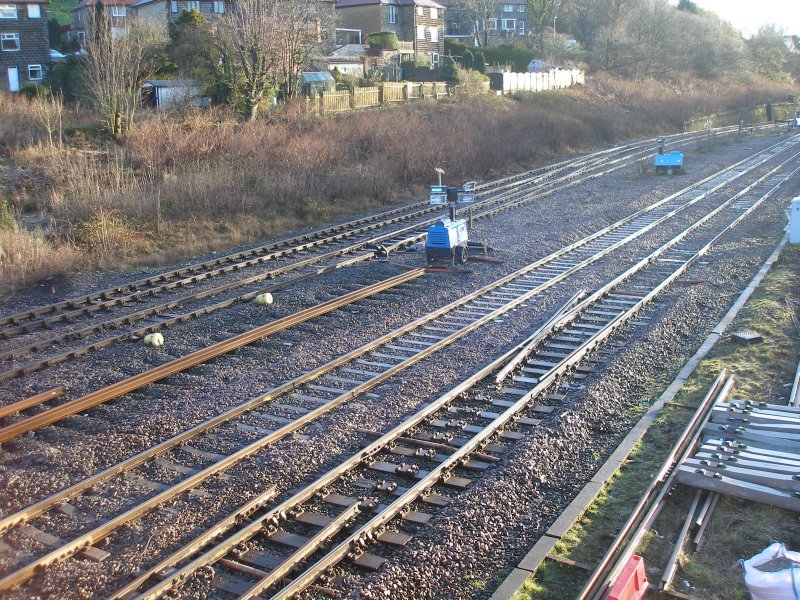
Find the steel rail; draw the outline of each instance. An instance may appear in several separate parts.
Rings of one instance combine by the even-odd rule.
[[[724,368],[711,385],[696,411],[634,509],[578,596],[579,600],[599,599],[603,597],[607,590],[636,551],[645,533],[663,507],[667,495],[673,487],[677,471],[674,468],[685,460],[696,443],[715,403],[728,397],[734,385],[734,377]]]
[[[160,288],[169,289],[197,282],[212,276],[207,273],[199,273],[200,269],[224,266],[209,273],[222,274],[271,260],[318,246],[322,243],[336,241],[417,216],[438,210],[424,202],[419,202],[366,217],[244,251],[224,256],[96,292],[82,297],[69,299],[45,306],[0,318],[0,325],[17,325],[28,319],[34,318],[65,307],[76,308],[81,304],[90,304],[85,308],[41,321],[40,326],[51,324],[129,301],[144,296],[153,294],[155,290],[138,290],[137,288],[156,285]],[[579,165],[595,155],[591,154],[534,170],[532,174],[545,177],[563,172],[573,165]],[[509,186],[504,180],[479,185],[482,195]],[[23,332],[23,327],[32,327],[32,324],[26,324],[18,329],[0,329],[0,339],[6,339],[15,333]],[[624,146],[605,151],[600,153],[618,152],[628,149]],[[111,295],[127,292],[122,298],[110,298]],[[409,215],[395,216],[408,211],[416,211]],[[385,220],[365,227],[364,223],[372,223]],[[167,281],[180,276],[178,281]],[[355,226],[360,227],[355,230],[348,229]],[[636,147],[645,143],[631,144]],[[98,299],[102,304],[95,304]]]
[[[99,530],[87,534],[38,561],[39,566],[46,565],[76,551],[90,543],[96,543],[96,539],[101,539],[121,523],[126,520],[142,514],[140,511],[145,511],[174,496],[174,494],[183,491],[192,487],[204,477],[208,477],[208,470],[200,477],[187,479],[171,491],[168,496],[163,494],[155,497],[124,515],[106,524]],[[30,565],[25,569],[17,572],[16,576],[25,578],[32,575],[37,565]],[[237,457],[230,458],[223,461],[224,465],[211,467],[215,473],[229,464]]]
[[[88,336],[111,327],[126,325],[169,309],[232,289],[272,278],[309,265],[348,254],[395,238],[398,232],[416,229],[414,225],[359,244],[292,264],[270,272],[192,295],[179,300],[93,325],[89,327],[36,342],[0,355],[0,360],[12,358],[65,341]],[[260,292],[256,291],[176,316],[160,319],[159,323],[145,326],[133,331],[109,337],[97,342],[31,362],[0,372],[0,381],[22,376],[103,348],[130,335],[139,335],[158,330],[163,327],[198,317],[228,306],[238,301],[245,301]],[[302,275],[280,285],[288,285],[299,280],[315,276],[327,271],[347,266],[370,259],[372,254],[367,254],[306,275]],[[508,205],[506,209],[518,206],[587,180],[580,178],[571,184],[546,192],[531,195],[532,191],[525,191],[523,198]],[[426,237],[426,231],[416,231],[414,236],[389,245],[391,250],[396,250],[422,240]],[[501,212],[502,208],[485,211],[475,218],[481,218]],[[488,203],[495,204],[503,200],[504,196],[477,203],[480,207]],[[607,169],[593,177],[599,177],[624,167],[624,163],[618,167]],[[577,177],[585,167],[559,180],[563,181]],[[630,160],[629,156],[618,160]],[[271,290],[281,286],[271,286]],[[425,224],[433,223],[434,218]]]
[[[223,274],[327,243],[339,240],[430,212],[435,209],[425,208],[411,214],[394,218],[355,230],[338,233],[347,227],[377,220],[384,217],[410,210],[424,205],[421,203],[385,212],[375,216],[365,218],[262,247],[215,259],[121,286],[98,292],[84,298],[72,299],[23,313],[0,319],[0,324],[10,322],[15,324],[27,318],[44,314],[68,306],[75,307],[82,303],[91,303],[87,307],[41,320],[35,323],[28,323],[18,328],[0,330],[0,340],[17,333],[27,332],[35,328],[45,326],[114,306],[161,291],[197,282],[219,274]],[[598,162],[597,156],[612,153],[631,152],[647,146],[646,141],[623,146],[558,163],[556,168],[546,167],[532,172],[543,174],[535,180],[540,181],[564,172],[571,166],[587,163],[592,166]],[[277,250],[296,241],[308,242],[288,250],[277,251],[274,255],[259,256],[203,274],[196,274],[175,282],[163,283],[159,288],[141,291],[135,289],[145,284],[150,285],[189,273],[196,273],[199,269],[226,263],[237,258],[244,258],[263,253],[268,248]],[[498,186],[497,182],[480,186],[484,190],[478,194],[483,195],[494,190],[512,187],[507,183]],[[122,298],[107,299],[113,294],[117,294],[125,290],[134,290]],[[589,167],[584,165],[567,177],[572,178]],[[514,186],[525,185],[533,179],[516,180]],[[319,240],[320,236],[328,233],[337,233],[328,238]],[[618,160],[630,160],[629,156]],[[692,140],[691,133],[686,139]],[[643,152],[651,152],[651,148]]]
[[[434,485],[445,478],[452,469],[460,465],[468,456],[502,428],[519,412],[553,385],[559,377],[575,366],[600,344],[613,334],[621,325],[631,320],[638,312],[678,278],[698,259],[706,254],[718,240],[736,226],[775,191],[776,186],[717,234],[639,301],[612,320],[600,331],[583,343],[538,380],[536,385],[490,424],[431,471],[378,515],[374,517],[274,596],[272,600],[283,600],[291,598],[313,583],[321,574],[348,556],[353,550],[364,547],[369,542],[369,534],[398,516],[405,507],[419,498]],[[699,221],[588,298],[574,309],[576,313],[597,301],[612,289],[652,263],[657,257],[665,253],[714,216],[710,213],[707,217]],[[407,429],[403,423],[362,452],[361,456],[371,456],[370,448],[377,446],[384,447],[398,437],[398,428]],[[693,443],[703,430],[700,426],[695,433]],[[714,215],[720,211],[721,207],[713,212]],[[693,447],[691,442],[686,451]],[[595,595],[595,600],[602,596]]]
[[[312,496],[319,489],[328,485],[342,473],[349,470],[348,465],[343,465],[330,472],[313,485],[313,489],[308,488],[274,509],[267,515],[233,536],[227,541],[203,554],[140,597],[147,598],[157,597],[198,568],[223,557],[234,546],[248,539],[257,533],[266,522]],[[683,274],[690,264],[705,253],[710,246],[711,242],[683,264],[649,294],[639,300],[636,307],[631,308],[609,324],[603,333],[594,336],[591,341],[581,346],[578,352],[572,355],[582,358],[622,324],[633,317],[646,303],[650,301],[678,277]],[[641,261],[629,271],[617,278],[609,286],[605,286],[606,290],[612,285],[616,285],[628,279],[633,273],[646,267],[654,261],[656,256],[661,255],[689,235],[697,227],[693,227],[678,236],[662,248]],[[438,401],[401,425],[403,432],[442,406]],[[379,449],[377,445],[373,444],[356,455],[351,461],[360,461],[375,454]],[[550,372],[553,377],[563,374],[572,365],[565,359]],[[467,387],[460,386],[446,395],[446,399],[451,399],[462,393]],[[742,215],[714,238],[714,241],[741,221],[746,215]],[[543,391],[550,386],[545,386],[544,381],[533,390]],[[397,429],[381,439],[385,442],[391,438],[393,432],[400,434]],[[458,464],[460,458],[457,453],[450,464]],[[137,587],[126,586],[125,593],[130,593]],[[758,205],[769,196],[765,194],[752,208]],[[287,590],[287,595],[300,590],[292,588]],[[472,377],[464,385],[468,386],[476,377]],[[418,497],[424,490],[420,488],[414,498]],[[349,540],[358,539],[358,533],[350,537]],[[373,519],[370,524],[382,524]],[[114,598],[123,596],[121,591]],[[514,355],[512,350],[506,356]],[[145,580],[139,579],[139,585]],[[485,369],[481,375],[486,376]],[[406,494],[402,498],[409,499]],[[305,582],[301,588],[309,583]],[[399,501],[390,506],[395,506]]]
[[[281,386],[259,397],[250,400],[159,444],[148,450],[105,470],[19,512],[0,520],[0,532],[21,523],[43,512],[53,505],[73,497],[82,491],[120,472],[134,468],[149,458],[162,454],[171,448],[205,431],[277,397],[298,388],[302,384],[312,380],[412,330],[420,327],[436,318],[500,287],[587,244],[601,236],[621,227],[636,215],[633,215],[594,234],[497,281],[374,341]],[[330,402],[326,405],[330,409],[357,393],[361,393],[393,374],[450,343],[519,303],[526,300],[598,258],[619,247],[677,212],[678,208],[634,234],[619,240],[599,253],[592,254],[592,258],[575,264],[572,268],[533,289],[519,301],[493,312],[471,326],[432,345],[427,352],[419,354],[399,364],[396,368],[373,379],[353,391]],[[271,439],[276,440],[303,425],[322,414],[321,410],[316,410],[313,415],[308,415],[300,421],[280,429]]]
[[[344,248],[296,262],[268,272],[224,285],[157,306],[91,325],[87,327],[34,342],[0,354],[0,361],[18,358],[27,353],[39,351],[50,346],[102,332],[109,328],[124,326],[165,311],[237,288],[261,282],[315,264],[356,252],[376,245],[387,239],[396,238],[398,233],[415,231],[415,238],[393,245],[394,249],[425,239],[427,233],[418,229],[434,222],[437,217],[385,234],[381,237],[356,243]],[[82,348],[78,351],[72,350],[0,372],[0,381],[27,374],[106,346],[128,335],[124,334]],[[104,304],[94,304],[88,309],[80,309],[37,322],[43,327],[102,309],[111,307],[154,294],[153,289],[145,292],[137,292]],[[226,307],[237,301],[244,301],[264,290],[254,292],[193,311],[184,320]],[[206,274],[167,284],[163,287],[170,289],[207,279],[211,276]],[[154,331],[161,327],[174,323],[177,319],[165,319],[160,323],[142,328],[138,331]],[[8,330],[8,334],[31,331],[32,324],[27,324],[15,330]],[[481,201],[476,206],[501,202],[506,196]],[[220,273],[241,269],[243,265],[232,265],[219,270]],[[558,180],[565,181],[583,173],[583,169]],[[355,262],[343,262],[329,269],[351,266]],[[359,258],[358,262],[372,258],[371,253]],[[308,276],[315,276],[327,271],[322,269]],[[287,254],[284,250],[274,256],[281,257]],[[530,195],[534,190],[523,190],[523,194]],[[269,257],[262,257],[258,262],[266,262]],[[298,248],[298,252],[307,249],[307,245]],[[242,264],[249,266],[254,261],[250,260]],[[530,201],[540,196],[536,196],[525,200]],[[397,222],[401,219],[395,219],[387,223]],[[342,235],[329,239],[341,239]],[[424,210],[420,214],[432,211]]]
[[[43,403],[58,397],[64,393],[65,389],[63,385],[37,394],[25,399],[0,407],[0,418],[4,418],[14,413]]]
[[[424,274],[424,269],[412,270],[350,293],[322,304],[277,320],[212,345],[101,389],[42,412],[36,415],[14,424],[0,428],[0,442],[11,440],[28,431],[32,431],[155,382],[259,340],[264,337],[313,318],[327,313],[346,305],[416,278]]]

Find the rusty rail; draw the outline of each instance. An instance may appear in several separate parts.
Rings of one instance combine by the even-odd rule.
[[[0,429],[0,442],[11,440],[26,432],[35,430],[165,378],[259,340],[264,337],[313,318],[327,313],[351,303],[421,276],[425,271],[420,270],[410,271],[355,291],[325,303],[277,320],[202,349],[96,391],[53,408],[44,411],[32,417]]]

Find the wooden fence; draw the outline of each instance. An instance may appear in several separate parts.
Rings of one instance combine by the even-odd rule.
[[[355,88],[351,91],[338,91],[322,92],[318,95],[307,98],[307,107],[310,112],[321,115],[325,115],[348,111],[381,106],[387,104],[419,99],[433,99],[437,100],[449,96],[449,91],[446,82],[429,82],[425,83],[411,82],[387,82],[371,87]]]

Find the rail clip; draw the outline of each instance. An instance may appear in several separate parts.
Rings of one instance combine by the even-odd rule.
[[[646,577],[644,561],[641,556],[634,555],[630,560],[612,587],[605,600],[640,600],[645,597],[648,590],[648,582]]]

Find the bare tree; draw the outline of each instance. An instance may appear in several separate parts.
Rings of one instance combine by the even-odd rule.
[[[158,49],[163,47],[167,40],[164,29],[147,20],[133,19],[123,27],[113,27],[100,3],[91,17],[87,33],[85,83],[88,90],[109,130],[117,137],[132,129],[134,116],[139,105],[141,84],[155,71],[158,63]]]
[[[300,91],[300,74],[304,65],[308,64],[312,50],[323,45],[326,39],[333,38],[330,34],[334,29],[333,3],[317,0],[292,0],[279,3],[277,9],[281,16],[280,22],[281,74],[288,96],[296,96]]]
[[[227,70],[232,76],[231,87],[244,98],[246,120],[253,120],[257,117],[258,107],[267,92],[272,86],[275,76],[279,71],[281,60],[281,32],[280,11],[276,10],[279,0],[239,0],[224,17],[220,19],[215,31],[215,38],[224,64],[231,66]]]

